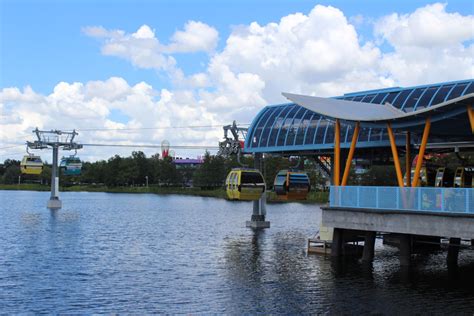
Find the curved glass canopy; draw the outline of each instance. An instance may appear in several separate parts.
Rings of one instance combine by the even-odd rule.
[[[330,119],[294,103],[288,103],[279,105],[267,106],[260,111],[250,126],[245,144],[245,152],[278,152],[316,150],[325,150],[333,147],[334,135],[333,119]],[[404,112],[412,112],[433,106],[474,92],[474,79],[460,81],[405,88],[391,88],[351,93],[336,97],[334,99],[377,104],[389,103]],[[358,140],[358,148],[369,147],[383,147],[390,146],[387,133],[384,128],[361,128]],[[349,148],[353,132],[353,126],[342,121],[341,126],[341,148]],[[400,145],[404,143],[404,135],[396,135],[397,141]]]

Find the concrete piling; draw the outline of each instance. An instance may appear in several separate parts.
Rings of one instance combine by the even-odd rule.
[[[400,265],[403,266],[409,266],[411,261],[412,246],[411,241],[411,235],[405,234],[401,234],[400,237],[400,255],[399,253],[400,259]]]
[[[461,240],[460,238],[450,238],[449,240],[449,244],[447,258],[447,264],[452,266],[457,265],[458,261],[458,257]]]
[[[376,236],[376,232],[372,231],[368,231],[365,235],[363,253],[362,257],[362,261],[366,262],[370,262],[373,261],[374,257],[374,252]]]
[[[342,256],[343,252],[343,242],[344,244],[343,238],[343,234],[344,230],[339,228],[334,228],[332,245],[331,246],[331,256],[334,257],[338,257]]]

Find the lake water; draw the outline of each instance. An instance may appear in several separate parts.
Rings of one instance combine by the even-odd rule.
[[[258,232],[245,228],[245,221],[250,219],[252,205],[248,202],[230,202],[218,199],[175,195],[84,193],[62,193],[63,209],[52,212],[45,207],[49,192],[0,191],[0,313],[144,313],[309,314],[322,313],[339,314],[382,313],[386,314],[425,313],[474,313],[474,257],[471,251],[461,251],[459,269],[447,271],[444,252],[415,256],[413,268],[400,269],[397,249],[377,243],[375,260],[371,266],[355,260],[336,261],[317,255],[307,256],[305,252],[306,240],[318,231],[321,210],[315,205],[292,203],[267,205],[267,216],[272,228]]]

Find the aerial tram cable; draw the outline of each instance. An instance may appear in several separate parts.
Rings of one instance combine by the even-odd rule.
[[[94,147],[114,147],[135,148],[161,148],[161,145],[143,144],[104,144],[100,143],[94,144],[93,143],[89,144],[85,143],[86,144],[82,144],[83,146]],[[181,149],[214,149],[216,150],[220,148],[217,146],[192,145],[191,145],[170,145],[170,148]]]
[[[105,131],[130,131],[151,130],[176,129],[183,129],[204,128],[222,128],[223,125],[192,125],[188,126],[177,126],[149,127],[127,128],[94,128],[76,129],[76,131],[81,132]],[[245,125],[247,126],[251,124],[249,123],[245,124],[238,124],[241,125]]]
[[[23,144],[17,144],[19,145],[14,145],[5,147],[1,147],[0,150],[15,148],[19,147],[23,147],[25,145]]]

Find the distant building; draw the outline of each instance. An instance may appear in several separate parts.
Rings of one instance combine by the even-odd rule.
[[[173,160],[173,162],[176,166],[177,169],[181,169],[187,167],[196,169],[194,168],[196,168],[203,163],[203,159],[199,158],[194,159],[186,158],[182,158],[178,157]]]
[[[177,157],[177,158],[173,159],[173,163],[175,164],[176,168],[176,169],[180,171],[183,177],[184,186],[191,187],[193,186],[193,179],[194,171],[204,162],[202,158],[199,157],[195,159]]]

